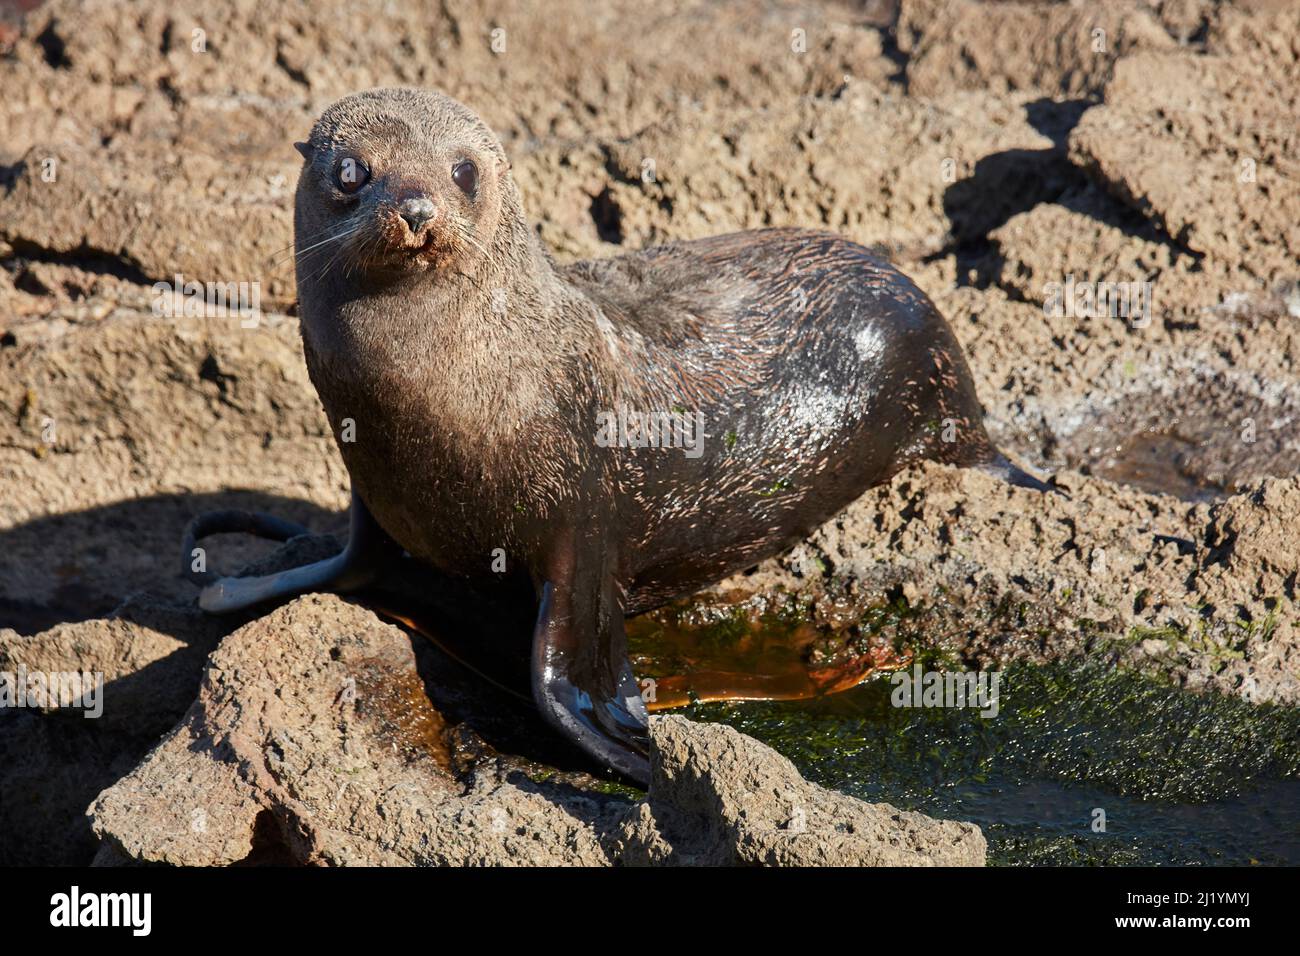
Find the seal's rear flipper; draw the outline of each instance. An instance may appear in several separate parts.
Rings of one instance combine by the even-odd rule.
[[[203,588],[199,596],[200,608],[213,613],[228,613],[273,600],[318,590],[346,591],[360,587],[375,579],[383,554],[395,548],[354,492],[351,505],[349,542],[343,552],[328,559],[269,575],[253,577],[221,577],[207,570],[194,570],[193,563],[197,540],[216,533],[247,533],[274,540],[284,541],[297,535],[309,533],[306,529],[270,515],[235,511],[209,512],[195,518],[186,529],[182,550],[183,571],[188,578]]]
[[[578,565],[604,563],[590,554],[595,549],[587,544],[588,563],[577,553],[554,563],[552,578],[543,583],[533,643],[532,677],[534,700],[549,724],[597,761],[644,788],[650,782],[648,714],[627,656],[623,616],[612,577],[602,570]]]
[[[336,583],[348,566],[347,555],[345,551],[332,558],[269,575],[253,577],[222,577],[205,587],[200,593],[198,601],[200,608],[211,613],[230,613],[273,600],[287,598],[314,591],[341,590]]]
[[[1014,486],[1026,488],[1042,492],[1049,492],[1069,497],[1063,490],[1036,477],[1009,460],[1006,456],[999,452],[994,460],[977,466],[981,470]]]

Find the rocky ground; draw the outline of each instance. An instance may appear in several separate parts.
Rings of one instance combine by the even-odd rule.
[[[0,38],[0,579],[0,669],[102,670],[108,682],[103,719],[28,711],[0,714],[0,858],[33,862],[981,862],[980,832],[820,791],[774,753],[728,729],[668,718],[656,725],[656,782],[644,799],[568,769],[550,746],[486,718],[463,673],[363,607],[308,596],[261,619],[213,620],[196,612],[175,552],[191,514],[219,505],[269,509],[322,532],[340,531],[348,482],[301,360],[290,262],[292,193],[300,161],[291,145],[338,95],[377,84],[435,85],[475,107],[502,136],[538,233],[563,260],[764,225],[825,226],[888,253],[937,302],[965,346],[996,441],[1028,465],[1052,473],[1068,497],[1011,489],[982,474],[923,466],[869,493],[788,555],[722,584],[705,601],[800,602],[829,628],[897,598],[929,611],[930,640],[968,664],[1094,656],[1202,691],[1294,706],[1300,702],[1299,526],[1300,500],[1300,8],[1286,2],[836,2],[494,3],[87,2],[44,3]],[[259,283],[265,315],[251,328],[237,317],[168,319],[153,314],[153,282],[186,279]],[[1074,282],[1150,282],[1150,316],[1089,318],[1050,308],[1054,285]],[[214,539],[227,571],[266,556],[264,545]]]

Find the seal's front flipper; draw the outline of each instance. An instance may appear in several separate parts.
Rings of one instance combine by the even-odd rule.
[[[199,606],[210,613],[225,613],[240,610],[271,600],[290,597],[316,590],[347,591],[363,586],[374,579],[385,555],[394,553],[396,547],[374,520],[358,496],[354,492],[350,510],[350,528],[348,544],[342,552],[328,559],[269,575],[253,577],[218,577],[214,572],[193,570],[192,563],[197,540],[215,533],[243,532],[277,540],[286,540],[307,530],[271,516],[241,512],[214,512],[201,515],[192,521],[185,533],[182,558],[186,576],[204,588],[199,597]]]
[[[584,568],[580,556],[559,562],[543,585],[533,643],[532,679],[534,699],[548,722],[597,761],[643,787],[649,784],[647,712],[627,657],[623,615],[612,575],[601,569]]]

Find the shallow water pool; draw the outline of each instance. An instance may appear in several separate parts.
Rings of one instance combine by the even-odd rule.
[[[1237,699],[1193,694],[1146,677],[1092,665],[1014,665],[1002,673],[998,716],[985,719],[974,709],[893,707],[891,677],[885,674],[848,692],[814,700],[785,703],[696,704],[680,711],[693,719],[725,722],[765,742],[791,759],[810,780],[856,796],[939,817],[972,821],[984,829],[993,865],[1300,864],[1300,713],[1296,709],[1250,705]]]

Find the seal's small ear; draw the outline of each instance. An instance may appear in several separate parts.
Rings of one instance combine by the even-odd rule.
[[[312,148],[310,144],[306,142],[294,142],[294,147],[302,156],[306,160],[310,161],[312,157]]]

